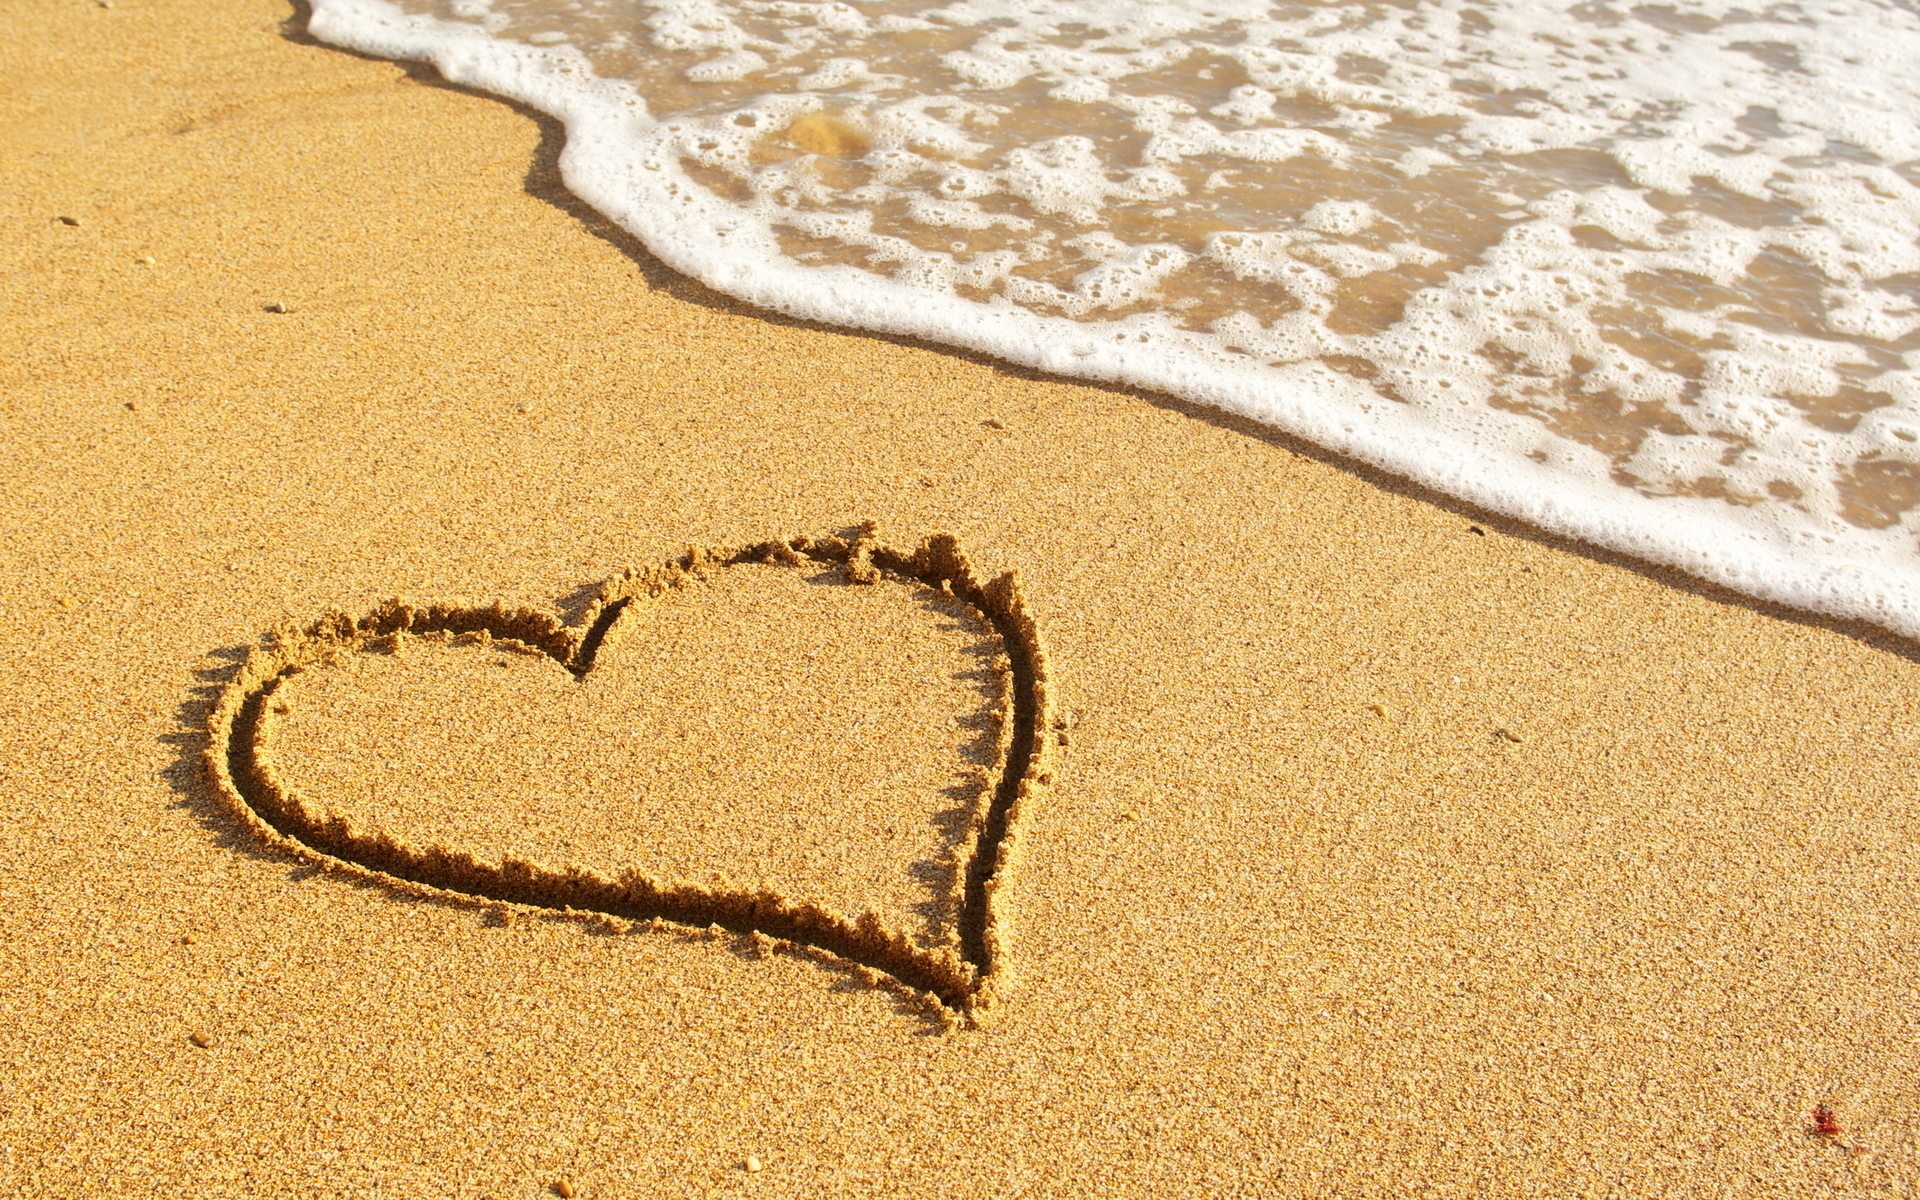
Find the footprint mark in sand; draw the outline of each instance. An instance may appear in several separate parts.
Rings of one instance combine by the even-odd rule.
[[[933,535],[910,553],[880,544],[869,525],[856,539],[802,537],[741,547],[696,549],[675,564],[617,576],[602,584],[581,625],[570,627],[548,611],[500,606],[387,604],[358,619],[337,612],[303,627],[279,629],[254,648],[210,711],[207,767],[216,792],[235,816],[265,842],[331,870],[354,874],[412,894],[483,904],[512,904],[725,930],[819,951],[931,997],[952,1011],[978,1012],[991,1002],[1007,956],[1010,930],[1002,894],[1018,848],[1018,829],[1052,775],[1047,658],[1014,574],[982,582],[951,535]],[[953,938],[928,946],[867,910],[854,919],[768,886],[707,885],[656,879],[631,868],[612,875],[577,865],[555,868],[506,854],[493,861],[453,846],[415,844],[322,808],[283,779],[275,753],[290,682],[306,672],[340,664],[356,652],[396,647],[409,639],[543,656],[583,683],[627,626],[623,613],[746,564],[829,567],[859,585],[919,583],[965,605],[998,640],[1010,670],[991,721],[999,731],[989,783],[975,803],[956,866]]]

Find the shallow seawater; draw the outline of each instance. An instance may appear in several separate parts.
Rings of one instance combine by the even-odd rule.
[[[1371,3],[1067,0],[404,0],[316,0],[314,29],[323,38],[394,56],[434,59],[449,76],[534,103],[568,121],[567,181],[674,265],[745,299],[821,319],[942,339],[1050,370],[1159,388],[1250,415],[1466,499],[1776,600],[1867,618],[1920,636],[1920,7],[1908,0],[1767,4],[1513,0]]]

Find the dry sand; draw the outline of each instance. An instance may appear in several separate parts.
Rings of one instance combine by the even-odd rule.
[[[943,351],[769,319],[676,278],[557,188],[554,127],[411,70],[312,45],[276,0],[15,0],[0,10],[0,512],[0,955],[0,1192],[13,1196],[541,1196],[907,1196],[1911,1195],[1919,1183],[1913,648],[1885,637],[1767,610],[1426,498],[1252,427],[1154,397],[1037,377]],[[950,529],[985,571],[1019,570],[1070,728],[1000,895],[1010,932],[994,1006],[965,1029],[840,964],[694,933],[462,907],[301,864],[224,811],[201,768],[209,701],[266,629],[394,596],[494,598],[568,612],[603,578],[704,544],[838,533],[868,518],[900,545]],[[654,785],[678,789],[660,813],[728,813],[714,830],[661,829],[654,870],[797,874],[789,891],[939,925],[942,909],[913,899],[954,839],[952,777],[993,699],[963,679],[970,640],[906,606],[874,617],[818,614],[849,594],[828,584],[680,614],[686,665],[655,655],[651,725],[714,743],[638,756],[619,737],[537,729],[542,702],[488,706],[458,673],[332,675],[334,705],[305,726],[313,785],[345,806],[411,794],[408,821],[431,828],[430,800],[379,769],[449,774],[417,735],[438,727],[466,770],[522,788],[526,827],[493,832],[617,861],[648,824],[599,814]],[[784,759],[869,771],[861,818],[899,844],[819,839],[832,789],[801,769],[786,812],[749,784]],[[962,668],[878,700],[829,620],[888,662]],[[559,746],[628,790],[564,806],[572,771]],[[449,828],[516,809],[482,787]],[[743,685],[750,638],[789,673]],[[677,758],[752,768],[635,779]],[[791,822],[793,845],[747,819],[755,807]],[[488,762],[485,734],[507,731],[513,757]]]

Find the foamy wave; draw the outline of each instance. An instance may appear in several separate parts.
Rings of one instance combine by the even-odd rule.
[[[312,30],[325,40],[390,57],[432,60],[449,78],[523,101],[567,123],[566,183],[678,269],[750,302],[813,319],[955,343],[1040,369],[1155,388],[1241,413],[1476,503],[1765,598],[1920,633],[1920,24],[1912,8],[1863,3],[1614,7],[1602,1],[1385,5],[1103,0],[974,0],[859,5],[817,0],[465,0],[315,0]]]

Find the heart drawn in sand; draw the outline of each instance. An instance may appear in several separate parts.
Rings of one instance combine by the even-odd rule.
[[[1002,895],[1018,843],[1017,830],[1051,776],[1047,662],[1014,574],[981,582],[953,537],[936,534],[909,553],[879,544],[870,525],[855,539],[802,537],[747,546],[696,549],[674,564],[621,574],[602,584],[578,626],[543,610],[490,605],[388,603],[359,618],[333,612],[310,624],[279,629],[254,648],[210,711],[207,767],[219,798],[263,841],[330,870],[351,873],[412,894],[489,905],[518,905],[731,931],[824,953],[938,1000],[947,1009],[977,1012],[990,1002],[1008,950],[1009,932]],[[695,883],[656,877],[639,868],[552,867],[508,852],[485,858],[469,849],[396,836],[380,816],[342,815],[338,803],[306,795],[303,769],[290,713],[305,682],[376,654],[402,659],[410,646],[490,653],[492,665],[545,672],[512,702],[566,719],[566,689],[602,683],[617,642],[646,636],[643,615],[664,600],[747,565],[836,571],[838,581],[871,587],[917,587],[938,606],[966,613],[993,639],[1001,676],[987,720],[979,787],[958,790],[967,802],[953,831],[951,930],[931,942],[892,925],[869,907],[852,918],[778,884]],[[687,759],[669,747],[625,747],[644,773],[665,774]],[[487,683],[473,674],[457,686],[484,693]],[[605,742],[598,730],[576,731],[576,742]],[[856,729],[860,714],[833,715]],[[707,759],[729,765],[724,750]],[[837,603],[821,592],[813,603]]]

